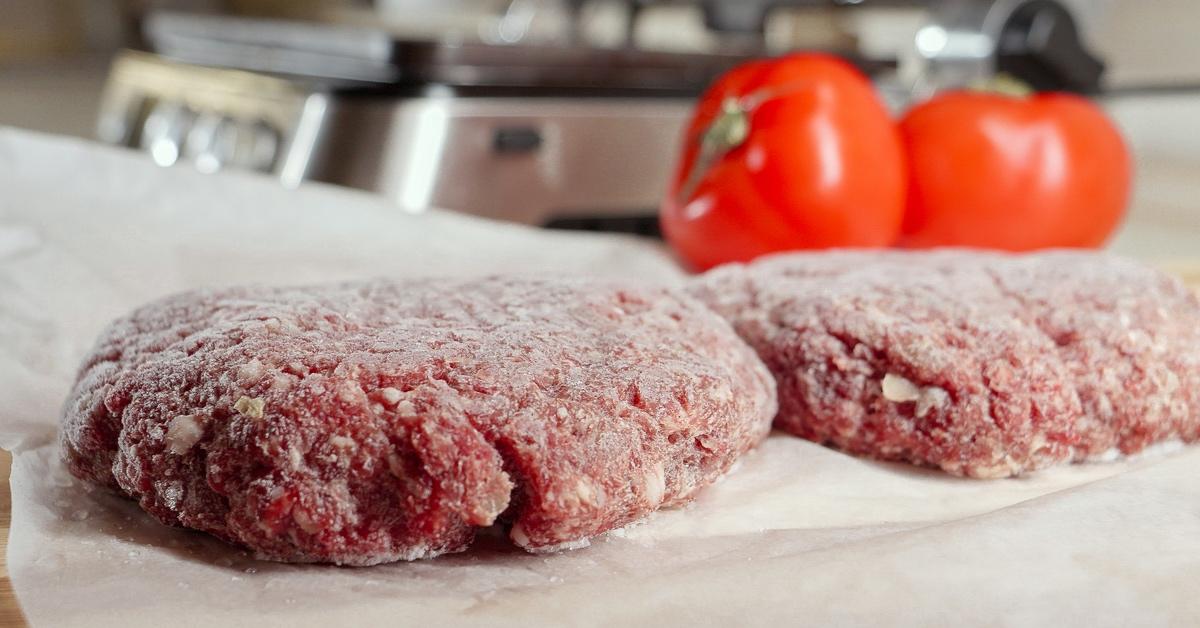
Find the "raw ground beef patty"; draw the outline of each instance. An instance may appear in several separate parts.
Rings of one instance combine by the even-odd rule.
[[[588,538],[640,519],[660,507],[679,504],[729,470],[736,459],[766,436],[776,408],[772,377],[725,322],[685,295],[668,289],[552,280],[496,280],[383,281],[299,289],[251,288],[186,293],[151,304],[112,324],[85,363],[66,407],[62,435],[65,461],[76,476],[125,493],[161,521],[208,532],[271,559],[365,565],[464,550],[479,527],[508,522],[513,542],[532,551],[586,544]]]
[[[1066,461],[1109,458],[1137,452],[1156,442],[1200,440],[1200,302],[1180,281],[1130,261],[1094,253],[1068,252],[1010,255],[963,251],[917,252],[851,252],[779,255],[750,264],[721,267],[695,280],[690,291],[731,322],[777,377],[781,403],[775,426],[796,435],[866,456],[939,467],[953,474],[977,477],[1004,477]]]

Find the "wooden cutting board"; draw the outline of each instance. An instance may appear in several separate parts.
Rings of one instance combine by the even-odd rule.
[[[16,600],[11,583],[7,575],[6,560],[7,546],[11,516],[11,496],[9,483],[12,458],[9,452],[0,450],[0,628],[21,627],[27,626]],[[1163,264],[1164,269],[1181,277],[1190,285],[1200,291],[1200,261]]]
[[[11,506],[10,477],[12,457],[9,452],[0,449],[0,628],[20,627],[27,626],[15,598],[11,583],[7,575],[7,546],[11,516]]]

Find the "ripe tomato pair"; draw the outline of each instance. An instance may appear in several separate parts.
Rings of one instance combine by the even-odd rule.
[[[1101,245],[1119,223],[1128,198],[1132,166],[1119,132],[1098,108],[1080,97],[1056,93],[1019,98],[984,93],[954,92],[943,94],[912,109],[895,125],[867,78],[847,63],[828,55],[800,54],[741,66],[718,80],[701,99],[690,125],[679,169],[662,208],[661,221],[667,239],[687,262],[698,269],[784,250],[855,247],[956,245],[1021,250],[1049,247],[1092,247]]]

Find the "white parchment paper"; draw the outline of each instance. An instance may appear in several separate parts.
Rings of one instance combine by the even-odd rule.
[[[548,233],[437,212],[412,217],[370,196],[316,186],[292,193],[251,175],[208,176],[150,166],[140,155],[0,129],[0,445],[15,452],[9,572],[30,623],[49,626],[616,625],[774,625],[1052,626],[1193,625],[1200,620],[1200,448],[1161,452],[1128,462],[1057,469],[1016,480],[973,482],[904,466],[863,461],[786,436],[773,436],[728,477],[686,508],[663,512],[579,551],[541,557],[511,550],[502,538],[485,536],[467,553],[420,562],[356,569],[263,563],[201,534],[160,526],[129,502],[81,487],[57,463],[54,425],[78,361],[106,322],[149,299],[187,288],[250,282],[301,283],[369,276],[473,274],[512,271],[636,277],[671,282],[683,276],[660,247],[629,238]]]

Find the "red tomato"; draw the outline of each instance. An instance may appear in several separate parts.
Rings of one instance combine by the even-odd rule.
[[[901,143],[891,118],[866,77],[844,61],[822,54],[799,54],[741,65],[717,81],[701,99],[687,132],[683,156],[660,216],[666,238],[688,263],[700,270],[731,261],[744,261],[771,252],[803,248],[887,246],[898,238],[904,208],[906,177]]]
[[[1054,247],[1097,247],[1104,243],[1117,226],[1126,208],[1131,184],[1131,160],[1119,132],[1099,108],[1083,98],[1065,94],[1045,94],[1021,98],[988,93],[952,92],[940,95],[910,111],[900,123],[911,171],[908,208],[904,223],[903,245],[915,247],[954,245],[1020,250]]]

